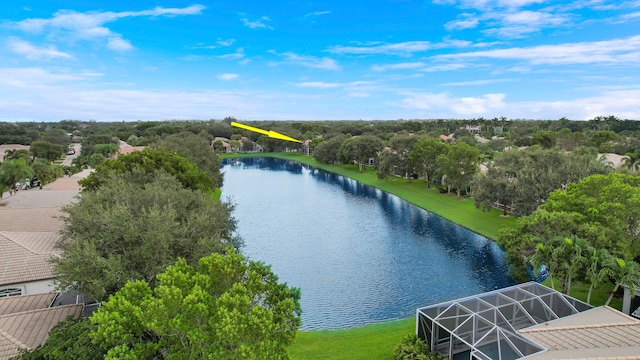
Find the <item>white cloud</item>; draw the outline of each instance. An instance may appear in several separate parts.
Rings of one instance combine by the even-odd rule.
[[[221,80],[226,81],[233,80],[239,78],[239,75],[234,73],[223,73],[225,74],[220,74],[216,76]]]
[[[235,39],[228,39],[226,40],[218,39],[217,44],[221,46],[226,47],[231,46],[235,41]]]
[[[417,52],[423,52],[433,48],[432,44],[428,41],[411,41],[392,44],[386,44],[367,46],[334,46],[327,49],[328,52],[339,54],[350,54],[361,55],[382,54],[407,56]]]
[[[464,68],[468,67],[467,66],[466,64],[458,63],[453,63],[449,64],[446,64],[430,66],[423,69],[420,71],[427,72],[451,71],[458,70]]]
[[[475,15],[477,14],[469,13],[464,13],[459,16],[462,19],[451,21],[445,24],[445,28],[448,30],[457,30],[468,29],[477,27],[480,22],[480,18]]]
[[[109,39],[108,40],[108,48],[112,50],[120,51],[124,51],[132,49],[133,47],[129,41],[121,38],[122,37],[114,37]]]
[[[465,117],[474,117],[480,115],[487,115],[492,112],[501,110],[505,108],[504,100],[506,96],[505,94],[486,94],[479,97],[460,97],[458,98],[452,97],[447,93],[441,93],[437,94],[431,93],[409,93],[407,97],[400,103],[400,106],[407,109],[412,109],[436,111],[445,111]]]
[[[106,39],[108,48],[119,51],[131,49],[132,47],[129,41],[124,39],[121,34],[112,31],[103,25],[123,18],[147,16],[163,16],[196,15],[201,13],[205,8],[203,5],[196,4],[183,8],[167,8],[157,7],[152,10],[116,12],[100,12],[96,11],[83,13],[69,10],[61,10],[55,13],[51,19],[32,18],[16,22],[10,24],[22,31],[30,33],[46,33],[50,35],[54,38],[67,37],[74,39],[90,40],[95,39]]]
[[[224,59],[228,59],[237,60],[245,58],[244,48],[243,47],[239,47],[241,48],[236,49],[236,52],[222,55],[216,56],[219,58]]]
[[[331,11],[318,11],[310,13],[304,15],[304,18],[313,17],[314,17],[331,14]]]
[[[380,72],[384,71],[393,70],[408,70],[424,68],[428,65],[423,62],[405,62],[407,63],[402,63],[382,65],[374,65],[371,67],[372,71]]]
[[[634,13],[629,13],[621,16],[621,20],[626,21],[630,20],[634,20],[638,18],[640,18],[640,12],[632,12]]]
[[[86,72],[86,71],[74,73],[68,72],[52,72],[41,68],[33,67],[31,68],[0,68],[0,86],[14,90],[17,89],[31,89],[49,85],[62,84],[87,80],[94,79],[104,74],[93,72]]]
[[[73,57],[69,54],[58,50],[55,46],[51,45],[44,47],[37,47],[33,45],[26,41],[16,38],[10,38],[7,44],[10,50],[15,53],[21,55],[30,60],[34,60],[58,58],[65,58],[69,59]]]
[[[276,51],[270,49],[269,53],[276,55],[284,59],[285,63],[293,64],[311,68],[314,68],[328,70],[340,70],[340,67],[336,61],[327,57],[318,58],[318,57],[300,55],[292,52],[277,53]],[[279,63],[272,63],[272,65],[279,65]]]
[[[325,89],[342,87],[343,85],[344,84],[337,83],[317,82],[301,82],[296,85],[300,87],[315,88]]]
[[[592,96],[561,101],[547,101],[507,102],[505,94],[486,94],[478,96],[457,97],[447,93],[433,93],[421,92],[405,93],[405,98],[394,105],[404,109],[415,118],[459,118],[504,116],[515,119],[557,119],[561,117],[566,117],[573,120],[587,120],[600,115],[614,114],[618,117],[624,119],[640,119],[640,88],[635,88],[603,92]]]
[[[263,16],[259,19],[254,20],[250,20],[246,17],[239,19],[243,22],[244,26],[245,26],[251,29],[257,29],[261,28],[274,30],[272,29],[274,28],[270,26],[265,23],[272,20],[267,16]]]
[[[453,82],[442,84],[445,86],[479,86],[500,83],[515,81],[517,79],[488,79],[484,80],[465,81],[459,82]]]
[[[442,55],[438,55],[433,58],[459,59],[464,58],[482,58],[524,60],[534,64],[575,64],[598,63],[637,63],[640,59],[640,35],[632,37],[592,42],[569,43],[554,45],[545,45],[529,47],[522,47]]]
[[[480,27],[484,28],[483,32],[488,35],[510,38],[518,38],[529,34],[538,32],[546,28],[555,28],[569,25],[573,18],[579,18],[575,14],[571,14],[572,9],[566,6],[546,6],[546,0],[463,0],[456,2],[442,3],[448,5],[456,4],[459,8],[467,10],[474,10],[474,12],[464,12],[458,15],[457,19],[444,24],[447,30],[461,30]],[[535,4],[540,4],[545,7],[533,8]]]

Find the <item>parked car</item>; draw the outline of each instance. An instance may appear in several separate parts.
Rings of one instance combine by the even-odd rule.
[[[37,187],[39,187],[41,184],[39,180],[35,175],[31,180],[31,186],[32,188]]]
[[[68,151],[68,155],[75,155],[75,148],[69,148]]]

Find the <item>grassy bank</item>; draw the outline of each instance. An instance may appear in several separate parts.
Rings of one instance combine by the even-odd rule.
[[[415,332],[415,317],[406,319],[371,325],[351,329],[314,331],[305,332],[299,331],[294,345],[288,349],[292,359],[328,359],[337,360],[344,359],[355,360],[359,359],[366,360],[393,360],[392,350],[401,340],[405,336]]]

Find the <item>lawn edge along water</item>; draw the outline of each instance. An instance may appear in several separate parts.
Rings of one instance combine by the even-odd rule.
[[[360,174],[357,165],[331,165],[318,162],[310,156],[305,156],[295,153],[240,153],[238,154],[223,154],[221,158],[262,157],[269,157],[290,160],[309,165],[316,168],[347,177],[397,196],[421,208],[433,213],[494,241],[498,238],[498,229],[515,226],[517,220],[515,216],[501,217],[502,212],[495,209],[484,211],[477,209],[473,199],[466,198],[458,199],[454,191],[449,195],[440,193],[437,188],[426,189],[426,180],[413,180],[409,182],[403,178],[398,178],[381,180],[377,178],[375,170],[369,166]]]

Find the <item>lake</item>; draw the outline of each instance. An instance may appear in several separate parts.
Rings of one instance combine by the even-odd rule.
[[[347,178],[320,170],[295,162],[269,158],[245,158],[224,161],[222,169],[224,175],[223,200],[230,200],[236,205],[234,216],[238,222],[237,234],[244,240],[243,254],[250,258],[268,263],[283,282],[301,289],[302,330],[347,328],[413,316],[418,307],[508,286],[514,283],[508,276],[504,253],[494,242],[413,205],[395,196]]]

